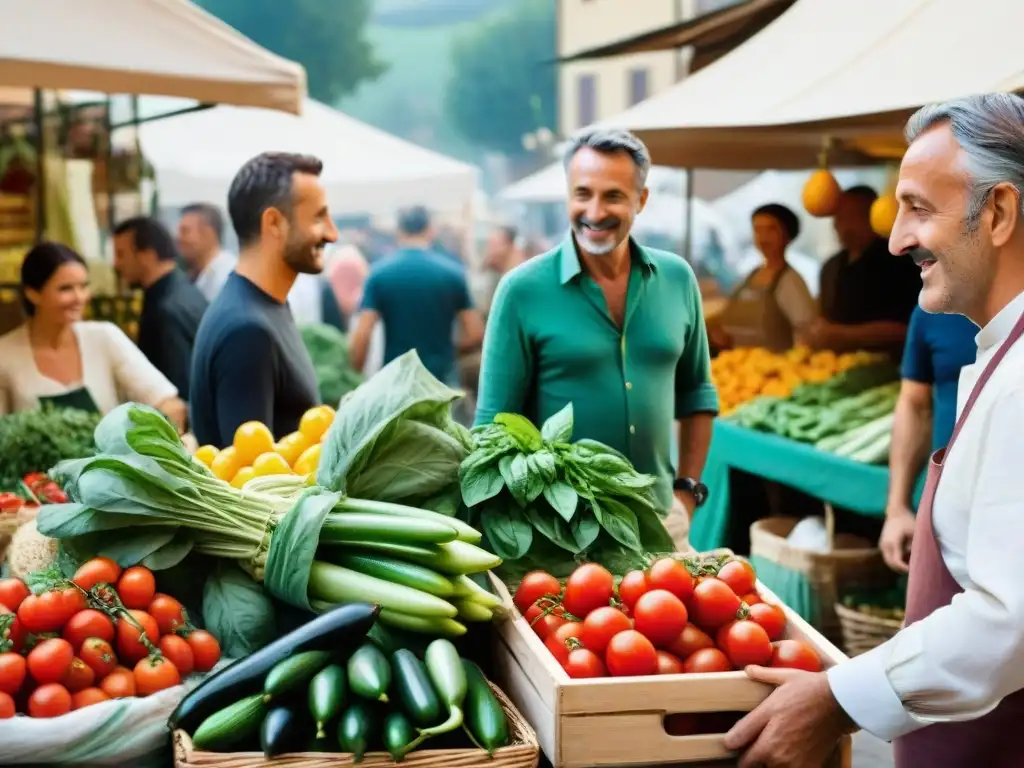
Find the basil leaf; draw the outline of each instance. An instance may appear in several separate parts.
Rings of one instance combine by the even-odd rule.
[[[499,462],[499,470],[510,493],[520,506],[524,506],[527,502],[529,475],[529,469],[527,459],[521,452],[514,455],[505,455]]]
[[[465,473],[460,472],[460,484],[463,500],[467,506],[472,507],[496,496],[505,486],[505,482],[500,471],[495,466],[484,466],[472,469]]]
[[[542,446],[542,439],[541,434],[528,418],[519,414],[507,413],[500,413],[495,416],[494,422],[502,425],[509,436],[520,445],[522,450],[533,452],[539,450]]]
[[[592,506],[603,529],[618,542],[632,550],[639,552],[643,551],[637,519],[635,513],[628,507],[612,498],[602,496],[599,501],[593,501]]]
[[[557,479],[558,469],[558,462],[555,456],[551,451],[544,449],[534,454],[530,457],[535,468],[542,477],[545,484],[553,483]]]
[[[580,550],[568,525],[561,517],[545,514],[537,510],[533,505],[526,509],[527,516],[534,528],[550,541],[559,547],[575,554]]]
[[[557,481],[544,488],[543,493],[544,497],[553,509],[567,522],[571,521],[576,512],[579,500],[577,492],[567,483],[561,481]]]
[[[585,510],[575,516],[571,523],[571,528],[574,539],[580,550],[585,550],[595,542],[601,531],[601,526],[596,518],[593,514],[589,514]]]
[[[546,481],[544,475],[537,465],[536,458],[537,454],[532,454],[526,457],[528,476],[525,498],[527,503],[531,503],[539,497],[544,490],[546,485]]]
[[[501,505],[487,505],[481,512],[481,529],[491,546],[492,551],[504,560],[516,560],[525,555],[529,549],[533,539],[533,527],[527,519],[522,509],[513,504]]]
[[[546,442],[561,442],[566,443],[571,440],[574,423],[574,416],[572,402],[545,421],[541,429],[541,435]]]

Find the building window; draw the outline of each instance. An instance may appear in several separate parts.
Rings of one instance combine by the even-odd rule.
[[[578,110],[577,119],[578,127],[584,127],[596,121],[597,117],[597,79],[595,74],[583,74],[578,77],[577,86]]]
[[[648,79],[649,73],[647,68],[639,68],[628,71],[629,105],[634,105],[646,99],[649,94],[649,86]]]

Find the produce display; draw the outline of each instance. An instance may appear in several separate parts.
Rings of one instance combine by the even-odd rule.
[[[94,450],[93,433],[100,420],[100,415],[77,410],[45,405],[40,408],[0,416],[0,491],[19,493],[21,481],[25,476],[47,471],[59,461],[92,455]]]
[[[364,380],[363,375],[353,368],[349,360],[349,344],[345,334],[333,326],[320,324],[300,326],[300,333],[315,369],[321,400],[328,403],[337,403],[347,394],[358,387]]]
[[[54,718],[110,699],[147,696],[180,684],[188,674],[210,671],[220,659],[219,641],[207,631],[193,627],[183,607],[174,597],[156,592],[155,574],[141,565],[123,569],[110,559],[96,558],[83,563],[70,579],[63,579],[57,571],[36,573],[26,582],[14,578],[0,579],[0,720],[20,713],[35,718]]]
[[[638,473],[624,455],[605,445],[585,438],[572,443],[573,412],[571,403],[544,423],[539,431],[527,418],[517,414],[498,414],[493,423],[473,429],[473,449],[458,468],[463,498],[469,510],[469,521],[478,522],[490,548],[508,564],[504,572],[507,579],[514,563],[520,572],[529,569],[531,563],[543,563],[545,568],[570,568],[583,552],[591,559],[625,568],[645,552],[671,552],[675,548],[657,513],[652,489],[656,478]]]
[[[449,640],[435,639],[427,646],[422,659],[405,648],[388,655],[367,638],[380,608],[355,602],[329,612],[253,655],[219,672],[186,696],[170,719],[170,725],[190,731],[195,749],[214,751],[243,751],[258,746],[267,758],[298,751],[350,753],[353,762],[361,762],[368,752],[381,747],[397,762],[416,749],[431,747],[431,740],[461,733],[464,748],[480,747],[490,753],[510,742],[509,727],[505,713],[477,665],[461,657]]]
[[[647,569],[627,572],[617,584],[610,571],[595,563],[582,564],[563,583],[547,572],[535,571],[526,575],[515,592],[514,602],[548,650],[571,678],[583,678],[727,672],[752,664],[820,671],[821,662],[813,649],[799,641],[784,638],[787,619],[780,606],[764,601],[756,591],[756,573],[748,561],[727,557],[678,557],[657,558]]]
[[[880,362],[885,356],[864,351],[839,354],[828,350],[815,352],[804,346],[798,346],[783,353],[775,353],[763,348],[738,348],[724,351],[711,361],[712,379],[719,393],[721,414],[727,416],[746,403],[760,396],[787,398],[803,384],[822,383],[846,371]]]

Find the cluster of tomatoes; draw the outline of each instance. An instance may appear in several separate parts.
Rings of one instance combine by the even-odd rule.
[[[784,638],[787,617],[779,606],[765,601],[757,594],[755,570],[745,560],[733,559],[711,568],[704,562],[695,564],[668,557],[657,560],[645,571],[636,570],[627,572],[616,587],[613,575],[599,564],[587,563],[574,570],[563,586],[554,576],[542,571],[529,572],[516,590],[514,602],[550,652],[571,677],[581,678],[734,671],[752,664],[820,671],[821,663],[815,651],[802,642]]]
[[[51,588],[34,595],[22,580],[11,578],[0,580],[0,719],[13,717],[18,711],[37,718],[51,718],[110,699],[149,695],[179,684],[192,671],[209,672],[220,658],[220,646],[213,634],[193,628],[181,603],[169,595],[157,593],[154,575],[148,568],[137,566],[124,569],[108,558],[94,558],[81,566],[70,581],[54,582]]]
[[[12,492],[0,492],[0,514],[8,513],[15,514],[19,512],[23,506],[37,506],[41,503],[45,504],[56,503],[66,503],[68,498],[62,489],[44,473],[30,473],[23,478],[22,482],[25,496]]]

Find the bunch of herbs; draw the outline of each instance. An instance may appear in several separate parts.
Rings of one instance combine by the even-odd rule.
[[[59,461],[90,456],[95,450],[93,433],[102,416],[93,413],[46,404],[38,408],[0,416],[0,490],[15,490],[23,477],[31,472],[44,472]]]

